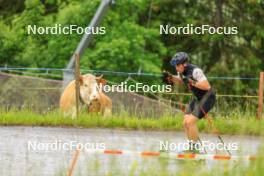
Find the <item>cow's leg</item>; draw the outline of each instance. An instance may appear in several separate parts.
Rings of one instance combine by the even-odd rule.
[[[62,110],[62,113],[63,117],[70,117],[72,113],[71,109],[69,110],[70,109],[66,110]]]
[[[64,117],[69,117],[70,113],[68,111],[64,111],[63,113]]]
[[[108,117],[112,115],[112,111],[111,108],[105,108],[103,112],[103,116],[106,117]]]
[[[75,120],[77,111],[76,107],[72,107],[72,115],[71,116],[73,120],[74,118]]]

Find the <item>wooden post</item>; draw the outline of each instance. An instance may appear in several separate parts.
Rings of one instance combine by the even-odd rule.
[[[79,54],[75,54],[75,84],[76,100],[76,116],[78,119],[79,113],[79,109],[80,93],[80,66],[79,64],[80,60],[80,56]]]
[[[71,162],[70,166],[68,170],[67,176],[72,176],[73,174],[74,169],[78,158],[80,153],[81,148],[80,150],[80,145],[78,145],[76,150],[73,155],[73,158]]]
[[[258,98],[258,104],[257,119],[259,119],[259,121],[262,117],[263,101],[263,90],[264,76],[264,72],[260,72],[259,83]]]

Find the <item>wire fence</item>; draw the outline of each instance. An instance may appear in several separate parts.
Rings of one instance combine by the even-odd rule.
[[[49,79],[45,79],[33,77],[2,73],[0,71],[0,108],[5,110],[18,109],[27,109],[39,112],[44,113],[57,109],[59,106],[59,102],[60,96],[63,90],[62,81],[56,81]],[[116,92],[111,92],[106,94],[112,99],[113,103],[113,112],[118,114],[123,113],[129,114],[130,116],[147,117],[159,117],[166,113],[175,113],[179,111],[175,108],[174,108],[163,102],[156,100],[150,98],[139,94],[127,92],[122,93]],[[88,110],[88,106],[86,109]]]
[[[96,70],[82,69],[81,67],[81,72],[84,73],[92,73],[109,75],[118,76],[126,76],[124,77],[131,76],[140,76],[145,77],[143,76],[150,77],[162,77],[162,73],[153,73],[135,72],[128,72],[112,71],[100,70]],[[22,73],[30,73],[24,71],[43,71],[47,72],[42,74],[49,74],[49,72],[54,71],[59,71],[61,72],[68,71],[73,73],[75,71],[72,69],[54,68],[25,68],[7,67],[0,67],[0,71],[19,71]],[[208,76],[208,79],[214,80],[212,79],[221,80],[259,80],[259,77],[245,77],[227,76]]]
[[[32,98],[35,100],[27,100],[32,106],[38,104],[46,109],[52,109],[58,107],[59,98],[62,90],[63,90],[61,80],[63,77],[63,72],[65,71],[74,73],[72,69],[50,68],[26,68],[4,67],[0,67],[0,72],[18,75],[24,75],[33,80],[26,79],[27,81],[23,83],[24,78],[19,77],[5,76],[9,79],[4,79],[0,77],[0,94],[1,98],[0,105],[10,106],[19,104],[24,106],[28,103],[22,102],[23,99]],[[192,97],[192,94],[178,87],[171,92],[147,92],[139,91],[136,93],[124,93],[122,96],[120,93],[114,92],[109,95],[119,106],[115,107],[119,111],[124,109],[140,113],[147,110],[152,111],[153,114],[157,114],[156,110],[162,108],[171,110],[168,106],[173,108],[175,112],[180,110],[182,106],[185,106]],[[258,97],[257,92],[257,86],[254,87],[250,87],[252,93],[240,94],[226,93],[217,92],[217,104],[214,112],[218,114],[226,114],[230,112],[226,110],[234,112],[249,112],[253,115],[255,115]],[[102,74],[106,76],[109,75],[108,84],[117,85],[121,82],[127,82],[131,84],[135,84],[141,82],[141,78],[146,77],[147,81],[152,80],[156,80],[162,76],[162,73],[123,72],[115,71],[95,70],[81,69],[81,73]],[[255,77],[237,77],[209,76],[207,79],[221,81],[250,81],[255,82],[257,85],[259,78]],[[50,78],[55,78],[60,80],[55,85],[50,83],[55,80],[47,79],[36,81],[37,77]],[[46,101],[43,106],[43,98],[37,99],[33,97],[40,97],[38,95],[45,96]],[[111,78],[118,78],[119,81],[111,80]],[[44,108],[35,108],[39,110]],[[32,97],[33,92],[35,92],[34,96]],[[34,84],[34,82],[38,82],[38,84]]]

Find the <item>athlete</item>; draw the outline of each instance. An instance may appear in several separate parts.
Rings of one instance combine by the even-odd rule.
[[[183,84],[187,86],[189,90],[193,93],[194,97],[190,102],[186,111],[184,117],[183,123],[185,131],[189,141],[193,141],[193,144],[197,142],[199,138],[197,125],[197,121],[205,117],[208,112],[212,109],[216,101],[216,97],[215,93],[212,89],[211,86],[203,72],[200,68],[195,65],[193,65],[188,62],[189,58],[187,53],[183,52],[179,52],[171,59],[170,64],[175,68],[178,73],[178,77],[170,74],[165,77],[170,83]]]

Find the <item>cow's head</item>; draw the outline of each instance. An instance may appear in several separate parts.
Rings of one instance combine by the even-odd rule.
[[[91,102],[91,101],[99,99],[100,95],[99,97],[100,88],[100,84],[101,86],[107,83],[106,82],[103,78],[102,80],[102,75],[98,77],[94,77],[96,76],[89,74],[87,74],[85,75],[80,76],[80,94],[82,99],[86,104],[90,104]]]

